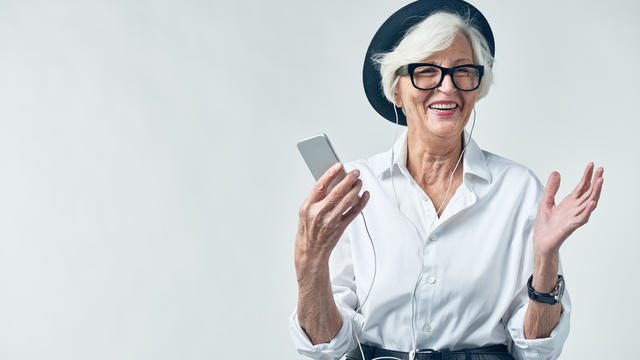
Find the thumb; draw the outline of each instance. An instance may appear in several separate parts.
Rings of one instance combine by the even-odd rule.
[[[544,203],[546,207],[551,207],[555,206],[555,201],[554,199],[560,185],[560,175],[557,171],[553,171],[550,175],[546,184],[542,198],[542,203]]]

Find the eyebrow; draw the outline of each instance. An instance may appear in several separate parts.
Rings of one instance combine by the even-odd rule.
[[[473,63],[473,60],[471,60],[468,58],[461,58],[457,59],[454,63],[454,64],[463,63],[461,62],[468,63]]]
[[[473,64],[473,60],[471,60],[468,58],[458,58],[452,63],[455,65],[462,63],[468,63]],[[431,61],[426,61],[429,62],[434,63],[435,60],[429,60]]]

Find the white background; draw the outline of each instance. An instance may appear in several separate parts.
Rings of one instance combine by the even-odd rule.
[[[314,182],[296,148],[296,141],[325,131],[344,162],[387,151],[393,139],[393,124],[381,118],[368,104],[361,85],[362,58],[377,27],[407,1],[126,1],[0,1],[0,359],[298,359],[287,331],[287,320],[298,300],[292,254],[299,207]],[[640,77],[640,3],[634,0],[594,1],[473,1],[489,21],[496,37],[495,82],[487,98],[479,102],[474,137],[481,148],[529,166],[544,183],[553,169],[563,175],[557,202],[573,189],[589,160],[605,168],[601,200],[589,223],[572,234],[560,251],[574,306],[570,333],[562,359],[628,358],[636,356],[637,325],[640,321],[637,256],[640,251],[637,142]]]

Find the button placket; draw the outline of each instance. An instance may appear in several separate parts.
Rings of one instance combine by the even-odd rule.
[[[435,264],[433,246],[426,245],[423,249],[423,263],[421,279],[418,285],[419,291],[416,293],[418,305],[417,323],[419,324],[416,330],[421,330],[420,333],[427,339],[433,331],[432,320],[431,316],[434,293],[435,275],[437,271],[432,264]]]

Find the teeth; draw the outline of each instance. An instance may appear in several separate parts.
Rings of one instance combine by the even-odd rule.
[[[429,107],[433,109],[452,109],[457,107],[457,104],[453,103],[444,104],[442,103],[436,103],[429,106]]]

